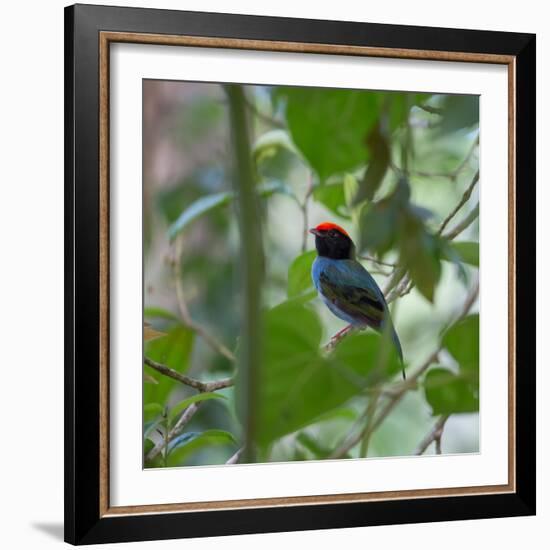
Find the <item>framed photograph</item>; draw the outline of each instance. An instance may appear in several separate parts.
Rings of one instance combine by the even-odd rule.
[[[535,38],[527,34],[81,5],[65,10],[66,192],[65,539],[81,544],[527,515],[535,514]]]

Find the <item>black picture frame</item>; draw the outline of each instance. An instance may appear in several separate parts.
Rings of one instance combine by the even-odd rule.
[[[83,544],[284,531],[531,515],[535,514],[535,319],[533,308],[535,302],[535,84],[536,38],[531,34],[375,24],[84,5],[76,5],[65,8],[65,438],[65,540],[73,544]],[[515,434],[515,491],[510,493],[343,503],[128,515],[102,515],[100,511],[100,348],[100,271],[99,182],[100,176],[99,113],[100,101],[99,78],[100,53],[99,40],[101,31],[208,37],[428,51],[461,52],[513,56],[515,71],[515,228],[516,256],[515,317],[516,361],[522,361],[516,372]]]

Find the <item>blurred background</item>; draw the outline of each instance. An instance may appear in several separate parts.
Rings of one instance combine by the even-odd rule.
[[[337,458],[406,456],[418,453],[462,453],[479,451],[477,276],[478,265],[478,141],[479,97],[393,92],[242,86],[251,142],[250,151],[263,222],[261,228],[265,265],[262,305],[266,314],[266,374],[257,413],[262,434],[257,461],[303,460]],[[228,99],[223,85],[146,80],[143,85],[143,214],[145,357],[204,383],[232,378],[242,319],[242,285],[239,266],[240,237],[232,177],[232,139]],[[362,262],[386,293],[403,349],[407,372],[413,374],[441,347],[414,387],[408,388],[376,429],[366,424],[404,386],[395,368],[375,384],[342,386],[338,376],[313,378],[302,389],[300,373],[323,356],[322,347],[346,324],[332,315],[312,291],[309,269],[315,256],[313,238],[306,229],[328,219],[342,225],[354,239]],[[144,365],[144,467],[194,466],[238,461],[246,436],[234,386],[200,392]],[[355,374],[367,376],[368,350],[376,335],[367,333],[352,337],[336,358]],[[304,364],[290,364],[281,354],[299,356],[291,341],[305,330],[315,341]],[[366,427],[369,433],[355,445],[345,445]],[[291,413],[286,414],[280,398],[284,397]]]

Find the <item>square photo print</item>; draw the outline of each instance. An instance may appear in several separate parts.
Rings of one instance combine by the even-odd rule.
[[[143,80],[143,468],[153,468],[470,453],[479,452],[479,96],[410,92]],[[261,280],[258,360],[252,378],[239,371],[243,325],[243,296],[248,289],[240,250],[256,242],[255,271]],[[242,220],[235,179],[251,180],[256,219]]]

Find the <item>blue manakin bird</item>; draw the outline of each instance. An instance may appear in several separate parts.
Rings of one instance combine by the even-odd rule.
[[[388,331],[402,362],[402,351],[399,339],[392,322],[389,310],[383,294],[373,277],[355,258],[355,246],[349,235],[342,227],[330,222],[324,222],[309,230],[315,237],[315,243],[318,256],[312,265],[312,278],[319,295],[332,313],[350,324],[333,337],[335,338],[355,327],[361,329],[370,327],[379,332]]]

